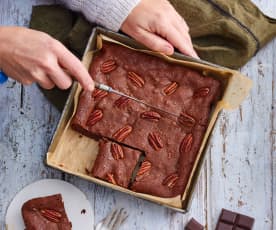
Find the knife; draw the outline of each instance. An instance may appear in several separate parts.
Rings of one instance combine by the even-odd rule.
[[[178,117],[178,115],[171,113],[167,111],[161,109],[152,105],[147,103],[144,101],[128,95],[116,90],[109,86],[101,83],[95,82],[95,88],[108,92],[116,94],[120,96],[126,97],[138,103],[140,103],[146,105],[146,106],[154,109],[163,113],[176,117]]]

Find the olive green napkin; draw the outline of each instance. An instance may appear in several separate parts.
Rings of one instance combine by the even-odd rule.
[[[188,23],[194,46],[200,57],[205,60],[224,66],[236,69],[242,66],[252,57],[268,42],[276,35],[276,20],[266,16],[249,0],[169,0],[179,13]],[[46,32],[62,42],[73,52],[80,58],[83,53],[90,34],[94,25],[87,22],[82,16],[72,12],[58,5],[50,6],[34,6],[30,24],[31,28]],[[61,110],[67,97],[60,91],[55,89],[50,91],[43,91],[50,100]]]
[[[170,0],[176,9],[185,19],[190,28],[190,31],[194,46],[200,57],[205,60],[224,66],[236,69],[242,66],[252,57],[268,42],[276,35],[276,20],[266,16],[249,0]]]

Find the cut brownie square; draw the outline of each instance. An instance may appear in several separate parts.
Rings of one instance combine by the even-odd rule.
[[[149,194],[156,196],[163,197],[174,197],[180,194],[183,190],[183,186],[179,188],[179,187],[175,186],[176,181],[179,177],[177,173],[172,167],[164,168],[159,168],[154,165],[154,162],[150,161],[146,158],[142,163],[136,175],[135,181],[131,187],[132,191]],[[165,181],[166,179],[167,177],[167,181]]]
[[[141,165],[131,189],[137,192],[146,193],[157,196],[164,197],[171,197],[183,194],[185,188],[199,149],[203,136],[204,127],[198,126],[189,134],[181,133],[177,137],[176,132],[170,132],[178,144],[167,145],[165,149],[157,151],[146,152],[146,159]]]
[[[125,147],[116,143],[105,140],[99,140],[99,151],[95,162],[92,171],[93,176],[107,181],[116,185],[127,188],[131,181],[132,173],[134,170],[142,153],[140,151]]]
[[[63,230],[71,230],[72,228],[71,222],[69,221],[67,216],[65,210],[61,194],[58,194],[49,196],[36,198],[30,200],[24,203],[22,207],[22,214],[26,229],[29,230],[54,230],[58,229]]]

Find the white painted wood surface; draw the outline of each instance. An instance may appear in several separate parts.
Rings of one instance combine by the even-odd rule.
[[[44,165],[45,154],[59,117],[58,111],[47,102],[36,86],[24,87],[11,80],[5,85],[0,86],[0,229],[4,229],[4,217],[9,203],[15,195],[19,191],[26,185],[41,178],[59,178],[64,179],[79,187],[88,197],[95,211],[95,221],[99,221],[115,207],[125,207],[130,215],[122,229],[129,230],[135,229],[182,230],[189,219],[193,217],[205,225],[209,230],[214,228],[220,211],[223,207],[256,217],[254,229],[259,230],[271,230],[276,229],[276,113],[276,86],[274,82],[276,75],[276,39],[259,52],[241,71],[251,77],[254,81],[254,87],[250,96],[243,104],[239,110],[223,113],[213,133],[213,137],[208,152],[208,156],[197,187],[190,212],[184,215],[165,208],[88,182],[79,178],[59,172]],[[15,1],[9,0],[0,0],[0,25],[12,25],[27,26],[30,18],[32,4],[51,3],[56,1],[24,0]],[[276,16],[276,2],[269,0],[254,0],[255,3],[271,16]]]

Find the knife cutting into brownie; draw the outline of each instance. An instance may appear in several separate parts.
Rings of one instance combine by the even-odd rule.
[[[95,88],[108,92],[116,94],[120,96],[122,96],[130,99],[131,100],[135,101],[135,102],[143,104],[147,106],[148,107],[153,108],[153,109],[165,114],[170,115],[175,117],[179,117],[179,115],[172,113],[169,112],[161,109],[145,102],[145,101],[137,99],[138,98],[133,97],[116,90],[109,86],[101,83],[95,82]]]

